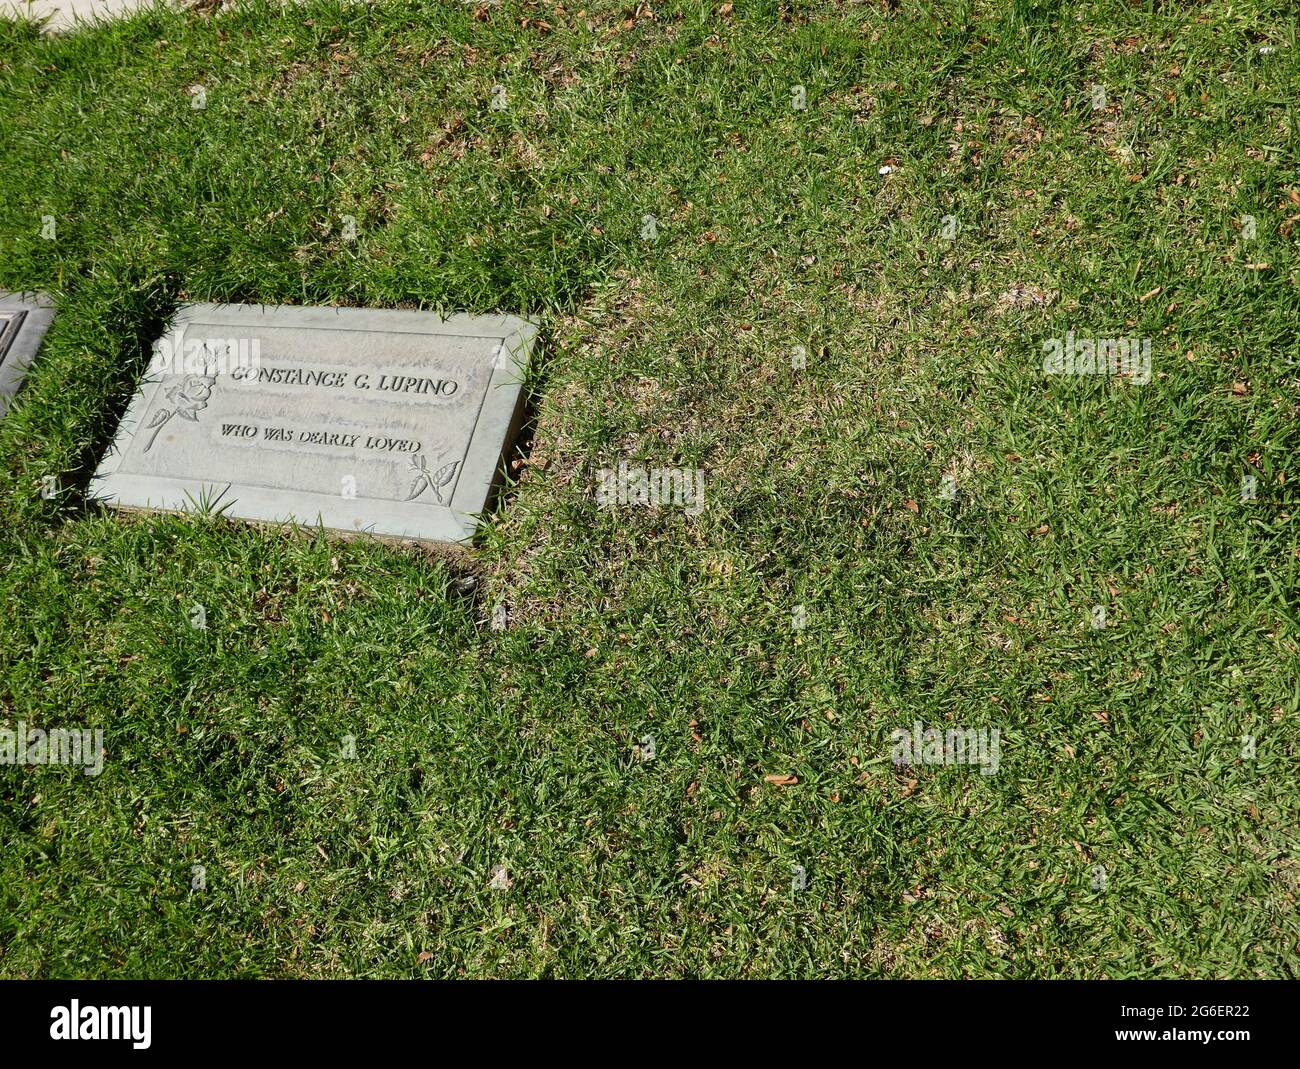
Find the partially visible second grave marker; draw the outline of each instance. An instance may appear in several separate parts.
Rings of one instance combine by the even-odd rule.
[[[296,522],[338,530],[431,541],[463,541],[471,537],[519,424],[523,404],[522,383],[537,327],[517,317],[457,315],[444,320],[434,313],[348,308],[187,305],[178,313],[92,482],[91,496],[117,507],[185,511],[213,501],[231,517],[259,521]]]
[[[4,416],[17,392],[53,318],[54,311],[50,301],[44,295],[0,292],[0,419]]]

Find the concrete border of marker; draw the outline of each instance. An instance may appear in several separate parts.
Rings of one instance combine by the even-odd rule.
[[[0,14],[24,17],[38,23],[47,35],[73,31],[98,25],[148,7],[163,6],[167,0],[0,0]]]

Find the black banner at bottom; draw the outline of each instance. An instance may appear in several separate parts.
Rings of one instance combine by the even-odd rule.
[[[605,981],[247,981],[1,981],[7,1048],[94,1058],[111,1050],[133,1057],[211,1055],[439,1055],[449,1041],[481,1049],[483,1057],[498,1058],[563,1043],[566,1052],[643,1050],[676,1059],[698,1049],[695,1037],[715,1036],[733,1057],[797,1058],[822,1045],[891,1040],[922,1052],[1074,1053],[1145,1048],[1184,1056],[1197,1049],[1216,1057],[1287,1050],[1297,989],[1293,981],[876,981],[857,982]]]

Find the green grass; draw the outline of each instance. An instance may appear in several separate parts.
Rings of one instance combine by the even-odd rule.
[[[1285,1],[864,3],[660,2],[640,18],[631,2],[469,5],[412,1],[141,15],[49,41],[29,26],[0,22],[0,287],[50,290],[62,309],[0,438],[0,723],[104,728],[105,771],[0,766],[0,972],[7,976],[489,976],[1276,977],[1297,975],[1300,480],[1298,59],[1294,7]],[[524,455],[474,550],[439,552],[191,517],[121,517],[85,502],[85,487],[169,314],[185,300],[355,304],[528,313],[544,323]],[[596,508],[593,472],[619,461],[706,471],[705,512]],[[913,723],[1002,729],[1000,771],[890,765],[889,732]],[[1041,342],[1066,334],[1152,338],[1152,382],[1042,375]],[[1257,500],[1239,500],[1245,473],[1257,474]],[[649,733],[658,753],[642,762],[632,747]]]

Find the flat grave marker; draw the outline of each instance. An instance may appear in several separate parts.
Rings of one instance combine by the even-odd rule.
[[[0,292],[0,419],[6,414],[25,377],[28,367],[38,351],[54,315],[52,304],[43,294],[24,294]]]
[[[471,538],[520,423],[523,404],[522,383],[538,328],[532,322],[506,315],[439,317],[436,313],[354,308],[190,304],[179,311],[119,426],[117,435],[91,482],[91,497],[116,507],[184,511],[213,502],[229,517],[268,522],[287,522],[422,541],[461,542]]]

